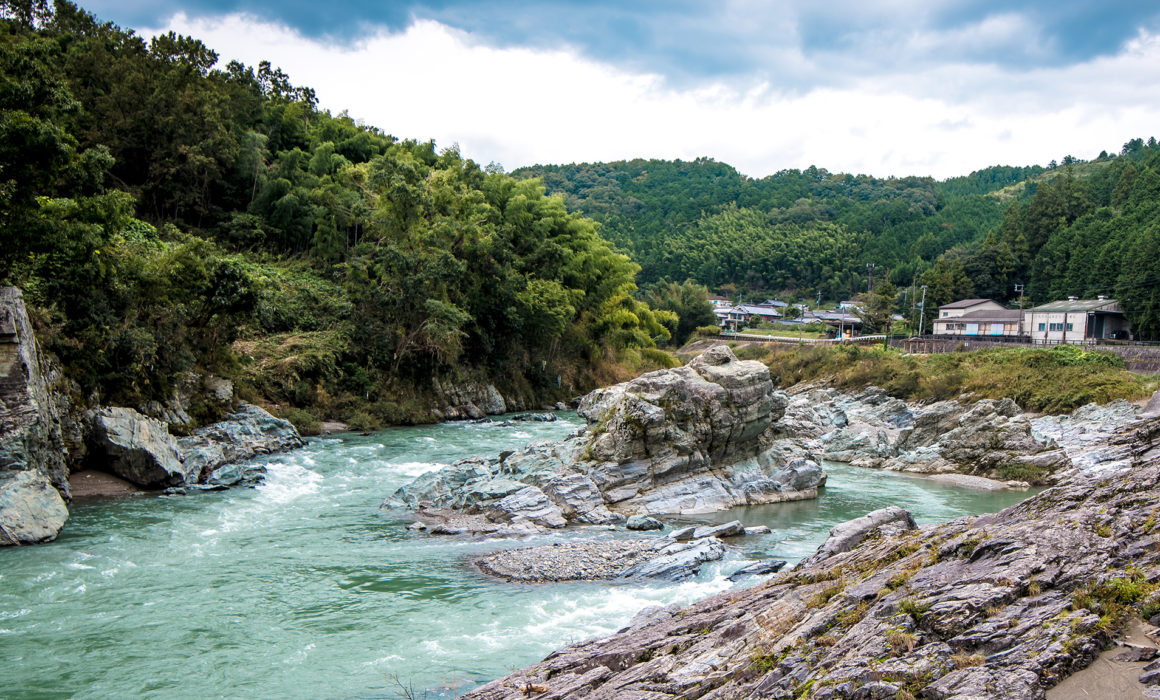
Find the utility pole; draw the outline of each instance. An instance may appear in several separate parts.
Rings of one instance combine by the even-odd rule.
[[[907,304],[908,294],[910,290],[909,288],[904,288],[904,294],[903,309],[905,312]]]
[[[1024,316],[1023,312],[1024,302],[1024,284],[1016,284],[1014,287],[1015,291],[1019,293],[1020,296],[1019,301],[1020,314],[1018,328],[1018,338],[1022,340],[1023,334],[1023,322]]]
[[[873,274],[875,267],[875,263],[867,263],[866,265],[868,272],[868,294],[872,292],[872,288]]]
[[[919,336],[923,335],[925,316],[925,298],[927,287],[927,285],[921,285],[922,293],[922,300],[919,305],[920,313],[920,321]]]

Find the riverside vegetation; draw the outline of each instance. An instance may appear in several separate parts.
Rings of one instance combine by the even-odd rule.
[[[169,401],[191,372],[230,377],[242,398],[272,407],[308,433],[332,417],[358,428],[440,419],[458,387],[483,387],[510,409],[543,405],[676,362],[667,352],[710,321],[706,284],[725,292],[842,297],[862,288],[866,261],[887,269],[891,285],[930,284],[929,309],[958,295],[1009,296],[1009,281],[1027,279],[1032,300],[1062,293],[1115,292],[1140,332],[1154,334],[1152,272],[1158,153],[1153,141],[1132,140],[1118,154],[1052,168],[992,168],[938,183],[928,178],[875,179],[810,168],[752,180],[715,161],[640,161],[522,169],[510,175],[429,142],[401,140],[347,116],[318,109],[315,93],[268,63],[219,65],[216,53],[195,38],[169,34],[148,40],[98,19],[65,0],[3,0],[0,4],[0,201],[0,282],[21,287],[43,349],[60,361],[78,402],[142,406]],[[221,416],[216,402],[196,397],[182,431]]]
[[[1156,255],[1160,232],[1160,150],[1155,139],[1132,138],[1116,153],[1103,152],[1090,163],[1068,156],[1045,167],[995,166],[940,182],[928,177],[884,178],[833,172],[817,167],[784,170],[763,178],[747,178],[728,165],[705,158],[689,161],[638,160],[521,168],[514,175],[541,178],[550,192],[565,194],[567,203],[604,224],[608,237],[642,265],[641,284],[688,277],[730,294],[758,300],[771,296],[846,299],[867,289],[867,264],[875,265],[874,279],[909,288],[907,313],[913,316],[917,285],[927,285],[926,328],[940,305],[972,296],[1014,302],[1016,282],[1026,286],[1026,302],[1041,303],[1074,295],[1089,299],[1102,294],[1119,299],[1138,337],[1160,339],[1160,256]]]
[[[678,328],[677,315],[652,308],[634,296],[636,265],[601,238],[595,222],[570,212],[536,182],[520,181],[460,156],[455,146],[437,151],[433,142],[401,141],[379,130],[318,109],[314,93],[271,66],[217,65],[217,54],[194,38],[169,34],[148,40],[97,19],[69,2],[0,2],[0,222],[0,282],[22,287],[42,346],[60,360],[81,401],[132,405],[167,400],[190,370],[235,377],[243,397],[275,405],[305,429],[322,417],[337,417],[357,427],[434,419],[434,380],[496,382],[512,405],[546,403],[672,360],[653,348]],[[189,412],[196,423],[215,417],[210,402]]]

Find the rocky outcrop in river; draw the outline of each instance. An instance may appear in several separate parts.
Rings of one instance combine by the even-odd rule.
[[[66,456],[62,436],[60,419],[46,383],[39,353],[20,290],[12,287],[2,287],[0,291],[0,546],[36,543],[54,539],[69,516],[64,498],[68,495]]]
[[[171,436],[166,424],[127,408],[103,408],[90,412],[88,461],[97,469],[110,472],[138,486],[146,488],[175,487],[223,487],[256,480],[262,472],[261,467],[243,468],[243,464],[261,455],[284,451],[302,446],[304,442],[294,427],[288,421],[276,418],[260,407],[242,403],[239,409],[221,421],[203,427],[180,439]]]
[[[738,360],[726,346],[705,353],[684,367],[648,373],[629,382],[594,391],[583,399],[578,412],[589,424],[579,434],[559,443],[540,443],[493,458],[472,458],[424,475],[397,491],[384,505],[416,509],[435,531],[496,532],[494,525],[504,525],[500,532],[527,532],[527,528],[556,528],[569,523],[588,524],[619,522],[629,515],[665,513],[676,514],[706,513],[736,506],[814,498],[825,477],[818,465],[806,458],[790,458],[768,450],[770,428],[785,409],[785,394],[774,392],[767,367],[758,362]]]
[[[1059,485],[1002,512],[915,530],[900,513],[878,513],[838,529],[813,561],[749,589],[726,591],[683,609],[656,610],[613,636],[569,645],[535,665],[476,689],[465,697],[486,700],[534,698],[837,698],[1038,699],[1061,679],[1090,663],[1131,614],[1147,619],[1160,612],[1160,419],[1148,418],[1118,438],[1127,449],[1123,469],[1075,472]],[[1157,682],[1158,673],[1144,674],[1142,682]]]
[[[1053,483],[1078,470],[1121,464],[1124,450],[1108,443],[1117,435],[1129,433],[1143,418],[1139,407],[1120,400],[1106,406],[1085,405],[1069,416],[1034,417],[1025,413],[1010,399],[977,401],[951,400],[922,405],[907,404],[874,387],[852,394],[814,385],[791,388],[784,415],[777,425],[781,438],[770,447],[785,454],[810,453],[856,466],[929,474],[959,473],[1012,482]]]
[[[108,472],[142,488],[180,487],[219,488],[257,478],[256,470],[237,466],[255,456],[302,446],[302,440],[292,425],[246,403],[224,421],[200,429],[179,441],[169,434],[168,424],[124,407],[97,408],[85,414],[70,409],[64,390],[50,388],[19,288],[0,288],[0,546],[37,543],[55,539],[68,517],[70,463],[65,445],[63,424],[88,466]],[[225,379],[207,378],[205,386],[219,401],[229,402],[233,389]],[[62,421],[62,410],[69,413],[67,421]]]

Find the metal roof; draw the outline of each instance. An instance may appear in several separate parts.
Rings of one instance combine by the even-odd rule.
[[[1028,312],[1089,312],[1102,310],[1112,312],[1120,312],[1117,301],[1112,299],[1095,300],[1071,300],[1057,301],[1030,308]]]
[[[983,298],[981,299],[969,299],[961,300],[940,306],[939,309],[948,309],[969,308],[969,307],[984,303],[997,303],[990,299]]]

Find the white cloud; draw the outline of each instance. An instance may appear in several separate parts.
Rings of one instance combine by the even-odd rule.
[[[573,50],[496,49],[474,41],[470,35],[433,21],[416,21],[402,34],[379,33],[350,46],[337,46],[308,39],[290,29],[241,15],[197,19],[177,14],[165,27],[141,33],[171,30],[196,36],[223,56],[253,65],[264,59],[284,69],[295,83],[315,87],[323,107],[348,113],[401,138],[434,139],[442,147],[458,142],[464,155],[483,163],[496,160],[509,169],[528,164],[610,160],[645,157],[690,159],[707,155],[755,176],[814,164],[835,171],[892,175],[956,176],[987,165],[1044,163],[1069,153],[1088,159],[1133,137],[1155,133],[1160,95],[1146,88],[1160,80],[1160,37],[1142,33],[1119,54],[1068,67],[1018,72],[991,65],[949,64],[913,73],[898,72],[824,89],[788,92],[769,82],[744,86],[708,82],[694,89],[675,89],[659,75],[633,73],[583,57]],[[1021,25],[1014,17],[999,17],[974,27],[956,41],[990,38],[1000,43]],[[914,37],[915,45],[929,46],[930,38]]]

